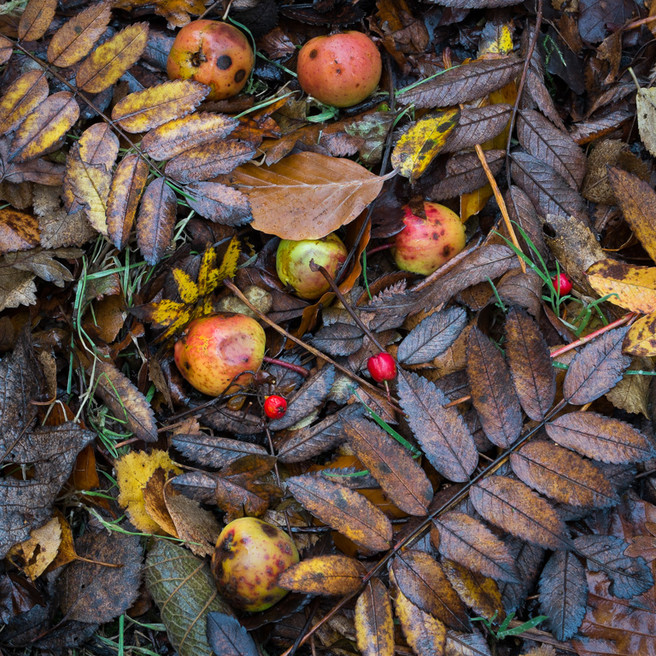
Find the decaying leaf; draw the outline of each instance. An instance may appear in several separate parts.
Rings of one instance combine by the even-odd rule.
[[[279,585],[287,589],[308,594],[323,595],[344,595],[352,593],[358,590],[366,573],[366,569],[361,562],[350,557],[339,555],[328,555],[304,559],[283,572],[279,580]]]
[[[53,20],[57,6],[57,0],[29,0],[21,16],[18,27],[18,37],[23,41],[35,41],[39,39],[43,36]]]
[[[608,301],[632,311],[646,314],[656,311],[656,267],[637,266],[610,259],[598,261],[587,270],[589,285],[601,296],[609,295]]]
[[[144,192],[142,197],[137,219],[137,240],[141,254],[149,264],[154,265],[161,259],[172,240],[174,231],[177,205],[177,199],[175,193],[161,176],[149,183]]]
[[[223,656],[259,656],[259,652],[253,639],[242,624],[232,615],[222,612],[213,611],[207,614],[207,639],[213,653]]]
[[[442,562],[442,567],[449,581],[460,598],[476,615],[491,620],[495,618],[502,622],[506,615],[502,605],[500,592],[495,580],[479,573],[473,572],[467,568],[453,561],[446,560]]]
[[[355,613],[355,620],[356,636],[358,648],[363,656],[394,656],[394,640],[392,608],[388,592],[383,583],[377,578],[373,578],[368,583],[356,602]]]
[[[0,100],[0,134],[5,134],[13,130],[20,125],[31,112],[42,104],[48,96],[49,87],[47,78],[41,70],[31,70],[16,79],[4,92]]]
[[[407,642],[418,656],[443,656],[446,638],[446,628],[443,623],[411,602],[399,589],[395,589],[393,598],[396,615],[400,623]]]
[[[632,324],[625,338],[623,348],[625,352],[636,356],[649,357],[656,355],[656,311],[640,318]]]

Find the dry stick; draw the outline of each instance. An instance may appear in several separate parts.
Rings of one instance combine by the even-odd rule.
[[[361,593],[369,580],[379,573],[396,554],[422,535],[430,523],[450,508],[464,499],[473,485],[495,471],[516,451],[541,429],[543,425],[564,408],[566,403],[563,398],[542,421],[503,453],[493,462],[466,483],[451,499],[447,501],[425,518],[412,534],[395,545],[385,555],[363,578],[362,584],[357,590],[341,598],[337,604],[308,631],[300,642],[298,646],[302,645],[311,636],[326,622],[332,618],[338,612],[352,599]],[[293,653],[291,647],[280,655],[289,656]]]

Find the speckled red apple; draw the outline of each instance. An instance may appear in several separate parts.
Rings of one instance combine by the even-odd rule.
[[[399,269],[427,276],[463,250],[466,242],[465,229],[458,215],[443,205],[425,201],[423,207],[425,217],[416,215],[408,205],[404,207],[404,229],[396,235],[393,251],[395,261]]]
[[[282,530],[257,518],[244,517],[228,523],[219,535],[211,563],[211,567],[219,593],[231,606],[252,612],[266,610],[286,595],[288,591],[278,586],[278,580],[283,571],[299,561],[299,554],[291,538]]]
[[[255,319],[239,314],[219,314],[196,319],[189,324],[174,347],[174,356],[175,362],[182,375],[194,388],[207,395],[216,396],[235,389],[250,382],[253,373],[244,373],[256,371],[262,364],[265,348],[266,337],[263,329]]]
[[[201,19],[189,23],[180,29],[171,48],[167,61],[167,73],[170,79],[191,79],[209,86],[211,90],[206,100],[220,100],[236,95],[246,85],[254,64],[254,53],[246,36],[235,26],[223,22]]]
[[[317,299],[330,289],[330,286],[320,271],[312,271],[310,264],[312,260],[318,266],[323,266],[333,278],[338,274],[339,269],[346,259],[348,252],[344,244],[339,237],[331,233],[322,239],[316,240],[281,240],[276,253],[276,269],[278,276],[283,284],[292,286],[298,296],[308,299]]]
[[[367,35],[356,31],[348,31],[343,33],[316,37],[308,41],[299,52],[297,70],[299,83],[304,91],[323,103],[339,107],[349,107],[357,104],[367,98],[376,88],[380,80],[382,69],[381,56],[375,44]]]

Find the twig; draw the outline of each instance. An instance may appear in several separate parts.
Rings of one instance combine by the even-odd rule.
[[[310,375],[310,372],[302,366],[291,363],[275,358],[264,356],[262,360],[270,364],[286,368],[306,378]]]

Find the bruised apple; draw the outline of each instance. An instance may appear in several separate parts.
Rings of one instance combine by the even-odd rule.
[[[249,383],[253,372],[261,366],[264,354],[266,337],[263,329],[257,321],[244,315],[218,314],[196,319],[188,325],[175,345],[174,350],[175,363],[183,376],[198,391],[211,396],[216,396]]]
[[[257,518],[245,517],[234,520],[225,526],[218,538],[211,563],[211,567],[219,593],[228,603],[237,608],[252,612],[265,610],[284,597],[288,591],[278,586],[278,580],[282,572],[299,561],[299,554],[291,538],[282,530]]]
[[[299,51],[297,70],[299,84],[304,91],[323,103],[339,107],[348,107],[358,104],[369,96],[376,88],[380,80],[382,69],[381,56],[374,42],[365,34],[354,30],[327,36],[319,36],[309,40]]]
[[[254,54],[248,39],[239,29],[228,23],[210,20],[200,19],[189,23],[180,29],[170,50],[167,61],[167,73],[170,79],[189,79],[208,85],[211,90],[206,100],[221,100],[236,95],[246,85],[254,64]]]
[[[398,268],[410,272],[425,275],[432,273],[450,259],[462,251],[465,245],[465,229],[458,215],[448,208],[436,203],[425,201],[423,205],[423,215],[416,215],[408,205],[404,207],[404,229],[396,235],[393,250],[393,255]]]

